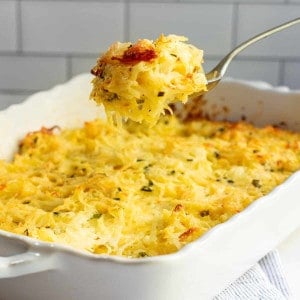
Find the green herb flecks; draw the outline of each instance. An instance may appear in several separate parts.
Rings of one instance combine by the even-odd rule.
[[[93,219],[98,219],[103,215],[100,213],[97,213],[93,214],[94,215],[90,218]]]
[[[260,180],[256,179],[253,179],[252,181],[252,185],[257,188],[261,188]]]
[[[201,211],[200,212],[200,216],[203,217],[210,215],[209,214],[209,210],[203,210]]]
[[[149,256],[146,252],[142,251],[140,252],[139,252],[137,257],[139,258],[148,257]]]
[[[147,192],[151,192],[154,190],[149,186],[143,186],[141,189],[141,191]]]

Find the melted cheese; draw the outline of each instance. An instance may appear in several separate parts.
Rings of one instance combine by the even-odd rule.
[[[207,82],[205,76],[202,66],[203,58],[203,51],[189,44],[185,43],[187,40],[185,37],[173,35],[165,36],[161,35],[157,40],[153,42],[145,39],[139,40],[136,44],[126,43],[114,43],[107,52],[98,59],[97,65],[93,68],[92,73],[96,76],[93,81],[93,89],[90,97],[99,104],[103,104],[110,119],[114,117],[120,122],[121,117],[126,117],[138,122],[145,122],[152,125],[156,123],[161,114],[163,114],[165,110],[169,110],[169,104],[178,101],[185,103],[190,95],[201,91],[205,91]]]
[[[271,127],[258,129],[244,123],[231,124],[222,122],[196,121],[183,124],[174,117],[164,116],[155,127],[148,128],[133,122],[126,123],[123,128],[118,128],[104,121],[98,120],[88,123],[82,128],[57,132],[44,128],[39,131],[28,134],[21,143],[19,152],[11,163],[0,161],[0,228],[14,233],[26,235],[45,241],[60,243],[91,252],[130,257],[151,256],[175,252],[188,243],[196,239],[216,225],[225,221],[235,214],[241,211],[256,199],[266,194],[283,181],[293,172],[300,168],[300,135]]]

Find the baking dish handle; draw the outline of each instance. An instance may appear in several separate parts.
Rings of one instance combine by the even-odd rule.
[[[51,253],[44,253],[34,252],[29,250],[23,253],[5,257],[0,256],[0,279],[8,278],[12,278],[44,271],[50,270],[55,268],[55,264],[53,259]]]

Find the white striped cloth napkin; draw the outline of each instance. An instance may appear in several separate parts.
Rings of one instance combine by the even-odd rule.
[[[213,300],[285,300],[290,299],[290,291],[286,280],[284,276],[278,252],[275,250],[268,254],[263,258],[254,266],[229,286],[218,295],[213,298]]]

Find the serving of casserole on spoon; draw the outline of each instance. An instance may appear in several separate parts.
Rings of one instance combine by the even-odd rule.
[[[123,117],[139,122],[144,122],[154,126],[161,114],[170,109],[169,104],[177,102],[186,103],[190,96],[196,94],[200,95],[214,88],[223,77],[232,59],[247,47],[260,40],[300,22],[300,17],[259,34],[239,45],[223,58],[218,65],[205,75],[202,65],[203,61],[203,51],[192,45],[186,43],[187,37],[172,35],[166,36],[162,35],[155,41],[140,39],[135,44],[129,43],[114,43],[105,54],[100,57],[91,72],[94,76],[91,97],[99,104],[104,105],[108,118],[120,124]]]
[[[202,67],[203,55],[203,51],[186,43],[186,37],[171,35],[167,36],[161,35],[155,42],[145,39],[141,39],[134,44],[128,43],[114,43],[105,54],[98,59],[97,64],[92,70],[92,74],[96,76],[93,81],[94,86],[90,97],[100,104],[103,103],[108,117],[115,116],[117,121],[123,116],[138,122],[144,121],[149,124],[155,124],[163,111],[169,108],[170,103],[181,101],[186,102],[191,94],[201,91],[206,91],[206,87],[207,81]]]

